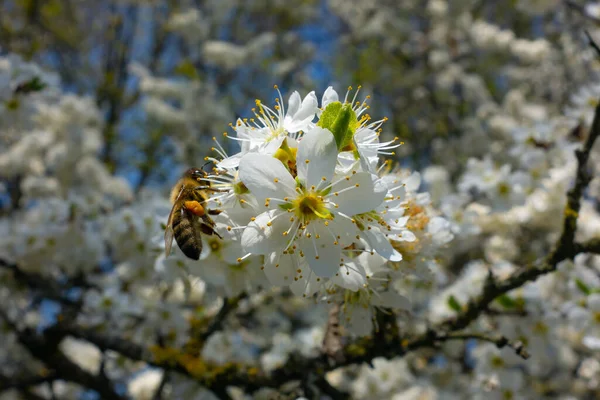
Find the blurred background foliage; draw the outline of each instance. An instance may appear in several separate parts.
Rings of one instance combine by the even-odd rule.
[[[486,1],[464,0],[449,2],[446,10],[435,10],[435,2],[418,1],[360,0],[121,0],[106,1],[82,0],[4,0],[0,2],[0,48],[59,71],[64,84],[72,92],[94,96],[105,117],[103,158],[113,171],[128,178],[133,185],[172,183],[184,165],[198,164],[211,149],[211,138],[222,133],[237,117],[248,117],[247,111],[257,97],[269,103],[274,99],[273,84],[305,93],[316,88],[318,95],[331,83],[339,88],[362,84],[364,93],[373,95],[372,105],[390,119],[385,134],[400,137],[408,143],[399,150],[400,161],[417,168],[428,164],[445,145],[445,139],[460,136],[479,103],[477,96],[469,94],[468,81],[453,77],[451,69],[460,69],[459,77],[476,71],[495,101],[501,103],[508,90],[524,80],[528,96],[545,100],[561,111],[570,99],[564,85],[578,86],[585,78],[563,61],[554,81],[545,70],[543,82],[522,75],[536,69],[527,65],[519,76],[519,63],[510,52],[478,49],[465,27],[480,19],[489,21],[518,38],[533,40],[543,38],[556,50],[572,45],[565,37],[564,27],[572,26],[575,40],[581,39],[578,23],[595,24],[575,2],[534,2],[511,0]],[[183,97],[167,93],[169,85],[182,85],[190,91]],[[569,58],[568,52],[557,51],[551,57]],[[536,3],[544,3],[545,12],[536,13]],[[157,94],[162,103],[151,102]],[[580,60],[569,60],[581,68]],[[157,118],[161,111],[170,115]]]

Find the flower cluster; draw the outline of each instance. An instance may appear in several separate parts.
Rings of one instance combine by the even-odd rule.
[[[369,114],[367,100],[357,101],[358,90],[352,95],[351,88],[342,100],[331,86],[323,95],[320,104],[313,91],[302,99],[298,92],[292,93],[286,106],[280,95],[272,109],[257,99],[253,119],[239,119],[233,126],[236,135],[223,134],[226,138],[239,142],[242,150],[229,156],[215,138],[215,149],[219,156],[211,159],[217,166],[206,179],[216,191],[208,201],[207,208],[217,208],[222,212],[215,220],[222,239],[211,237],[196,271],[208,282],[220,282],[228,294],[268,283],[288,287],[297,295],[310,296],[316,293],[319,298],[344,303],[347,319],[359,334],[369,334],[372,306],[410,309],[409,300],[393,288],[393,283],[410,272],[428,280],[432,275],[427,262],[435,258],[436,250],[451,240],[450,225],[432,210],[427,194],[419,193],[420,176],[391,168],[382,158],[400,145],[397,139],[381,141],[382,126],[386,119],[373,120]]]

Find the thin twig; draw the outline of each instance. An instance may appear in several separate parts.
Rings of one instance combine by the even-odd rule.
[[[514,341],[509,339],[502,335],[487,335],[483,333],[472,332],[468,333],[460,333],[453,333],[443,336],[438,337],[437,340],[441,341],[458,340],[465,340],[474,339],[479,341],[483,341],[495,344],[499,348],[503,348],[507,346],[513,349],[517,355],[524,359],[528,359],[530,355],[525,348],[524,344],[520,341]]]

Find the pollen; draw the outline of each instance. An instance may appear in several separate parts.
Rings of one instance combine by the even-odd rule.
[[[306,161],[305,159],[305,164],[309,164],[310,162],[311,161],[307,159]]]
[[[278,178],[274,178],[273,182],[274,180],[274,183],[278,183],[279,181],[279,179]]]
[[[329,210],[328,210],[322,197],[313,191],[299,195],[296,199],[292,201],[292,207],[289,211],[294,211],[297,217],[302,221],[310,222],[311,220],[322,219],[328,219],[333,218]]]

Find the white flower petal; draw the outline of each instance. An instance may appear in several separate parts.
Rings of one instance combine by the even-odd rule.
[[[294,120],[305,120],[310,118],[312,120],[318,108],[318,101],[315,92],[311,91],[303,100],[300,108],[297,113],[294,114]]]
[[[402,260],[402,256],[399,252],[394,249],[385,235],[378,227],[373,227],[369,230],[362,231],[364,237],[372,248],[379,254],[388,260],[395,262]]]
[[[344,288],[355,292],[362,288],[365,283],[367,282],[365,270],[359,262],[349,261],[344,266],[340,267],[338,274],[331,279],[331,282],[339,286]]]
[[[337,160],[337,147],[334,136],[329,130],[317,127],[304,134],[298,146],[297,157],[296,156],[298,176],[304,183],[306,187],[315,186],[330,181],[334,171]],[[321,180],[325,176],[325,181]]]
[[[583,338],[582,343],[588,348],[596,351],[600,350],[600,337],[592,336],[588,335]]]
[[[226,158],[222,160],[216,165],[217,169],[221,169],[232,170],[238,167],[241,159],[244,154],[241,152]]]
[[[279,252],[273,252],[264,256],[264,272],[268,280],[274,286],[288,286],[294,283],[294,277],[297,275],[292,256],[288,255],[284,255]]]
[[[332,86],[329,86],[324,93],[322,99],[322,108],[326,108],[328,104],[339,101],[339,97],[337,93],[333,88]]]
[[[342,247],[346,247],[356,241],[356,237],[360,232],[356,225],[352,222],[350,218],[347,218],[339,214],[337,214],[334,219],[329,225],[332,232],[337,236],[339,236],[339,241]],[[335,210],[332,210],[333,213]]]
[[[411,310],[411,303],[407,298],[392,290],[382,293],[378,293],[378,295],[372,297],[372,301],[373,305],[385,307],[395,308],[407,310]]]
[[[283,122],[284,129],[291,133],[297,132],[301,130],[306,130],[311,124],[318,109],[318,103],[314,90],[305,97],[300,105],[300,95],[295,91],[290,98],[287,112]]]
[[[257,216],[255,220],[249,223],[242,233],[241,245],[246,252],[257,254],[266,254],[276,251],[282,251],[287,244],[288,237],[281,234],[288,229],[291,225],[288,219],[282,214],[287,214],[284,210],[272,209]],[[271,221],[271,226],[266,225]]]
[[[415,192],[419,189],[421,182],[421,177],[419,173],[414,171],[411,175],[403,180],[406,190],[410,192]]]
[[[592,293],[594,294],[589,295],[587,299],[587,307],[590,311],[595,312],[600,312],[600,294],[596,293]]]
[[[437,246],[441,246],[450,242],[453,238],[451,231],[451,223],[444,218],[440,217],[432,218],[427,227],[427,233],[431,234],[433,243]]]
[[[308,297],[312,295],[318,291],[322,287],[323,283],[323,279],[317,276],[316,274],[309,270],[307,270],[306,273],[303,273],[300,278],[291,285],[290,284],[290,289],[294,295],[300,296],[300,295]]]
[[[259,154],[272,155],[281,147],[283,142],[288,136],[284,134],[279,134],[278,136],[269,140],[262,144],[258,150]]]
[[[255,196],[262,202],[267,198],[282,198],[288,196],[295,196],[295,189],[296,184],[293,178],[289,172],[279,160],[269,156],[251,153],[246,155],[240,160],[239,171],[239,175],[240,179],[250,191]]]
[[[387,192],[381,185],[377,185],[378,191],[375,191],[371,173],[360,172],[358,173],[349,175],[349,180],[342,179],[333,186],[328,198],[339,206],[338,211],[350,216],[374,210],[382,203]],[[349,187],[350,189],[343,191]],[[339,192],[339,195],[334,195]]]
[[[320,277],[332,277],[338,272],[341,260],[341,244],[333,244],[334,241],[330,234],[322,223],[311,223],[307,228],[307,232],[310,232],[311,238],[304,236],[299,240],[300,246],[310,267],[315,274]]]
[[[290,96],[288,102],[288,106],[286,111],[286,115],[292,116],[297,113],[300,108],[301,100],[302,100],[300,95],[298,91],[294,91]]]
[[[362,252],[357,258],[357,263],[363,266],[365,270],[366,276],[372,276],[380,272],[388,271],[389,270],[386,266],[387,260],[383,257],[378,254],[372,254],[369,252]]]

